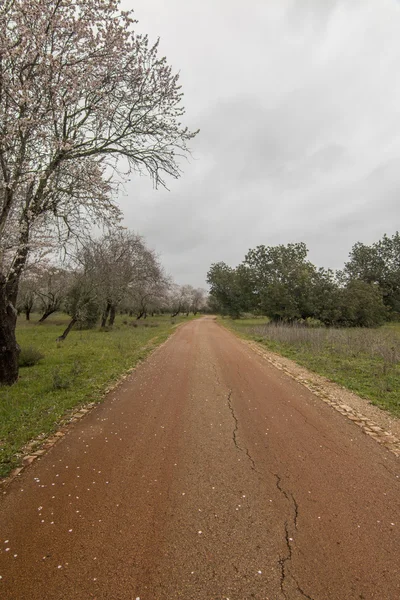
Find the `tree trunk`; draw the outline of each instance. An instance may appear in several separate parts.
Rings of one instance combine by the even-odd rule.
[[[25,313],[26,319],[28,322],[30,319],[31,308],[26,307],[25,309]]]
[[[111,305],[110,308],[110,313],[108,325],[111,326],[113,326],[115,320],[116,312],[116,307],[113,305]]]
[[[20,349],[16,340],[15,333],[17,313],[13,305],[7,295],[5,276],[0,275],[0,385],[11,385],[17,381],[18,377],[18,360]]]
[[[102,316],[101,327],[102,328],[104,328],[106,325],[107,319],[110,312],[111,306],[110,302],[109,304],[108,302]]]
[[[58,337],[56,341],[58,342],[60,341],[64,341],[71,330],[77,321],[77,319],[76,318],[72,318],[72,319],[65,330],[62,335]]]
[[[11,385],[17,381],[19,366],[18,361],[20,350],[15,334],[17,318],[17,312],[16,308],[20,277],[26,263],[29,248],[28,244],[29,238],[29,223],[24,221],[19,237],[20,249],[15,259],[12,264],[8,281],[2,273],[0,273],[0,385]],[[25,212],[23,216],[25,218]]]
[[[49,309],[48,310],[47,309],[39,320],[38,323],[43,323],[49,316],[55,312],[57,311]]]
[[[177,311],[173,314],[170,316],[173,318],[179,314],[180,310]]]
[[[143,316],[144,315],[144,311],[140,311],[140,312],[137,317],[137,320],[141,319]]]

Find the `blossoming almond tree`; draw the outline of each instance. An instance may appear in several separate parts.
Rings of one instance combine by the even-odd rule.
[[[180,176],[178,156],[188,153],[187,143],[198,132],[191,132],[179,123],[184,112],[178,80],[164,58],[158,58],[158,43],[150,45],[147,37],[135,34],[132,13],[121,10],[119,0],[3,0],[0,6],[0,384],[12,384],[18,377],[18,348],[15,338],[16,312],[15,308],[19,282],[33,243],[38,241],[37,228],[57,224],[70,234],[90,220],[117,220],[120,214],[111,197],[116,177],[110,178],[110,172],[118,176],[117,161],[122,157],[127,165],[126,176],[133,171],[148,173],[156,185],[165,185],[164,176]]]

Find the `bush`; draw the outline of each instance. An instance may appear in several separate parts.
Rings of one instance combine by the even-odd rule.
[[[59,390],[68,389],[70,386],[72,382],[71,378],[66,375],[67,374],[62,374],[59,368],[58,368],[53,371],[52,378],[52,389],[55,390]]]
[[[41,352],[34,347],[30,346],[31,347],[21,348],[19,359],[19,367],[27,367],[36,365],[44,356]]]

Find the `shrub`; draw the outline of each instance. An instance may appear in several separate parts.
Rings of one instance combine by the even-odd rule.
[[[53,371],[52,380],[52,389],[55,390],[60,390],[69,388],[71,384],[71,379],[66,375],[61,373],[60,369],[58,368]]]
[[[44,356],[41,352],[34,347],[30,346],[31,347],[21,348],[19,359],[19,367],[27,367],[36,365]]]

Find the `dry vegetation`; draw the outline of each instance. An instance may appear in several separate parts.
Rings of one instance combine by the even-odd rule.
[[[311,328],[293,325],[268,324],[252,328],[255,335],[272,341],[306,349],[314,354],[329,351],[344,357],[355,357],[363,355],[380,360],[384,370],[388,371],[400,361],[400,330],[388,327],[377,329],[355,328],[356,329]]]

